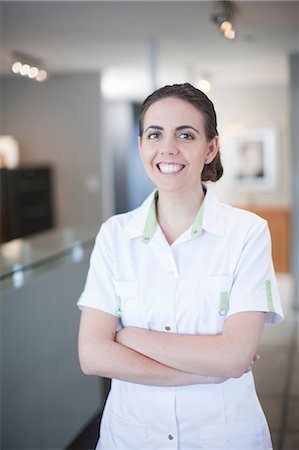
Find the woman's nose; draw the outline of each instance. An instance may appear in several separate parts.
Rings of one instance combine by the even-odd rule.
[[[171,140],[165,140],[165,141],[161,143],[160,154],[163,155],[167,154],[165,155],[173,156],[177,154],[178,153],[178,149],[175,143]]]

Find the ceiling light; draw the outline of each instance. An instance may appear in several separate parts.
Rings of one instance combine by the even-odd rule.
[[[234,39],[236,36],[236,30],[234,25],[235,21],[235,17],[236,9],[234,3],[230,1],[218,1],[216,6],[217,10],[211,17],[211,21],[217,25],[222,33],[223,33],[224,37],[230,40]]]
[[[35,78],[37,77],[39,72],[38,68],[33,66],[32,68],[31,66],[28,74],[29,79],[30,78]]]
[[[211,84],[208,80],[204,79],[200,79],[196,84],[196,87],[200,90],[205,93],[208,93],[211,89]]]
[[[13,63],[12,68],[13,73],[17,74],[20,73],[21,67],[22,67],[22,63],[19,61],[15,61],[17,62]]]
[[[225,31],[224,34],[224,35],[226,38],[231,40],[235,38],[235,30],[231,29],[229,29]]]
[[[37,73],[36,80],[40,82],[41,82],[46,80],[48,76],[47,72],[44,70],[39,70],[38,75]]]
[[[41,61],[19,52],[13,52],[14,61],[11,68],[13,73],[17,75],[27,76],[29,78],[38,81],[43,81],[47,79],[48,75],[46,71],[42,69],[42,65]]]
[[[220,26],[220,30],[224,32],[228,30],[232,29],[232,27],[233,27],[231,22],[229,21],[225,21],[223,22],[222,22]]]
[[[27,64],[23,64],[20,70],[20,73],[23,77],[24,76],[28,75],[30,70],[30,66]]]

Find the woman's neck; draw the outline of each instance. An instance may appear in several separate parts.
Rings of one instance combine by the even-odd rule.
[[[193,224],[201,204],[204,198],[204,192],[201,185],[199,189],[190,195],[190,192],[185,194],[179,193],[174,193],[162,191],[159,191],[159,196],[157,204],[157,220],[167,240],[170,245],[185,231]]]

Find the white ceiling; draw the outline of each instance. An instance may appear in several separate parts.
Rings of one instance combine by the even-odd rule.
[[[234,42],[225,39],[210,18],[218,8],[219,2],[203,1],[132,1],[68,1],[5,1],[1,1],[2,17],[2,49],[0,62],[2,73],[10,73],[12,51],[20,51],[42,60],[50,75],[59,72],[82,72],[99,71],[103,73],[104,88],[112,95],[120,95],[125,92],[133,96],[152,88],[150,67],[154,71],[158,85],[189,80],[193,82],[204,73],[209,74],[215,87],[236,84],[288,84],[288,54],[299,51],[299,1],[235,1],[237,10],[236,23],[238,34]]]

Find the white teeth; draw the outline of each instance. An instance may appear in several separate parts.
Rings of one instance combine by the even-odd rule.
[[[176,173],[180,171],[184,168],[184,166],[180,164],[173,164],[160,163],[158,166],[161,172],[164,173],[169,174]]]

